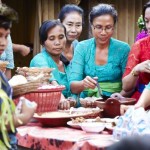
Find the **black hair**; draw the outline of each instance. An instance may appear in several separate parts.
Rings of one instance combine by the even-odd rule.
[[[118,15],[116,10],[113,6],[108,4],[103,4],[103,3],[96,6],[93,7],[89,15],[89,20],[92,25],[94,19],[99,16],[108,14],[112,16],[114,21],[114,25],[116,23]]]
[[[7,29],[11,28],[12,24],[12,21],[17,21],[18,20],[18,16],[17,12],[13,9],[9,7],[5,4],[0,4],[0,27],[5,28],[3,29]]]
[[[62,26],[60,27],[64,28],[65,36],[66,34],[66,30],[62,23],[58,20],[46,20],[48,21],[44,21],[41,26],[39,30],[40,42],[42,44],[42,46],[47,39],[48,33],[49,30],[57,26]]]
[[[63,5],[62,9],[61,9],[59,14],[58,17],[62,23],[64,19],[65,19],[66,15],[72,12],[78,12],[82,17],[82,22],[84,22],[84,13],[82,8],[76,5],[72,4],[68,4],[64,6]]]
[[[142,28],[146,31],[147,31],[145,23],[145,12],[147,8],[150,8],[150,1],[148,1],[144,6],[142,11],[142,15],[144,23],[144,28]]]

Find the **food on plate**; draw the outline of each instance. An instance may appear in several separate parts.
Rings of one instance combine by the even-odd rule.
[[[73,124],[74,123],[75,124],[84,122],[86,119],[83,117],[79,117],[75,118],[71,118]]]

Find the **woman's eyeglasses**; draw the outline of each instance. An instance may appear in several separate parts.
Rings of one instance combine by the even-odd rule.
[[[100,25],[94,25],[96,26],[93,25],[94,30],[98,30],[96,31],[101,32],[104,30],[106,30],[104,31],[108,33],[113,31],[114,28],[115,27],[111,25],[104,27]]]

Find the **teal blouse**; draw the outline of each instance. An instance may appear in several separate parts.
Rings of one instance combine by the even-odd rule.
[[[42,53],[37,54],[31,61],[30,63],[30,67],[44,67],[55,68],[52,72],[52,79],[51,77],[50,81],[55,80],[59,83],[57,84],[64,85],[65,85],[66,89],[62,92],[66,98],[70,96],[71,93],[70,92],[68,77],[69,71],[69,66],[65,66],[64,64],[64,68],[65,72],[60,72],[58,69],[57,65],[54,61],[50,55],[46,50],[44,47],[41,52]]]
[[[128,56],[130,49],[129,45],[127,43],[111,38],[110,41],[108,51],[108,60],[106,64],[104,65],[98,65],[95,63],[95,59],[96,45],[95,38],[91,38],[91,39],[86,40],[78,43],[77,48],[76,46],[75,51],[73,59],[71,63],[70,70],[70,75],[69,80],[70,84],[74,81],[80,81],[84,79],[87,76],[95,77],[96,75],[98,78],[98,82],[115,82],[122,81],[122,76],[125,69],[126,64]],[[107,92],[102,89],[103,95],[108,96],[110,96],[112,93]],[[80,96],[82,97],[86,97],[87,96],[87,92],[83,91]]]

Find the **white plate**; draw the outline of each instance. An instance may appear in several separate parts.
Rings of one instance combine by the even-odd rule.
[[[117,119],[115,118],[116,119],[110,118],[102,118],[101,120],[106,122],[105,125],[106,128],[110,130],[113,130],[115,126],[112,125],[113,122],[117,123]]]
[[[68,121],[67,124],[68,125],[74,128],[81,129],[80,124],[81,123],[72,123],[72,121]]]

